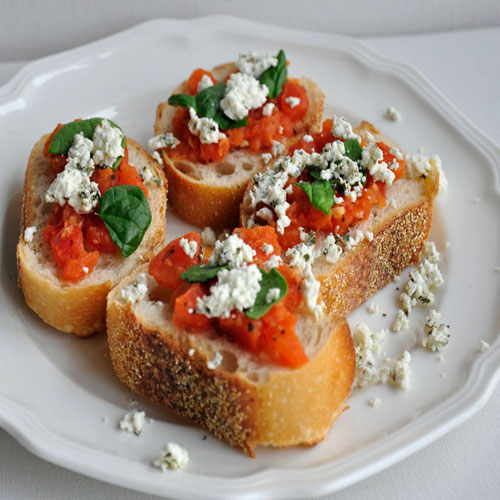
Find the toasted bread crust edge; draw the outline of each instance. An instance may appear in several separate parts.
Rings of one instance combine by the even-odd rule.
[[[316,444],[324,438],[334,420],[338,417],[350,392],[355,370],[355,354],[349,327],[344,319],[334,322],[334,331],[316,357],[297,370],[281,369],[272,372],[265,383],[254,383],[242,374],[226,372],[217,368],[213,370],[207,368],[206,359],[198,352],[191,356],[171,332],[149,329],[135,315],[131,305],[113,299],[118,295],[119,285],[108,297],[107,321],[108,343],[113,367],[119,379],[134,391],[173,409],[179,414],[190,419],[222,439],[253,457],[255,448],[258,444],[282,447]]]
[[[39,274],[39,269],[31,264],[29,245],[24,240],[24,230],[32,224],[34,213],[32,206],[32,183],[37,181],[34,166],[49,136],[45,134],[35,145],[31,153],[25,176],[21,229],[17,252],[18,283],[24,295],[27,304],[44,322],[65,333],[72,333],[78,337],[86,337],[105,329],[106,299],[108,293],[121,277],[111,281],[107,280],[100,283],[84,286],[69,283]],[[165,196],[159,197],[159,205],[156,210],[152,210],[153,219],[147,235],[146,245],[142,248],[143,256],[148,256],[158,244],[164,242],[166,231],[165,222],[166,204],[166,190],[161,188]],[[127,137],[128,147],[147,160],[148,164],[153,167],[155,173],[163,182],[166,187],[166,179],[159,165],[154,162],[139,144]]]
[[[229,179],[225,186],[215,185],[204,182],[184,173],[176,164],[181,162],[172,161],[169,157],[168,150],[164,148],[161,152],[170,189],[169,200],[169,208],[186,222],[199,227],[209,226],[218,229],[230,228],[237,225],[239,215],[238,211],[247,185],[252,179],[254,174],[264,166],[260,153],[247,152],[247,160],[256,166],[248,170],[243,170],[238,181],[230,183]],[[320,130],[323,108],[324,94],[312,80],[302,77],[300,80],[307,90],[310,101],[310,106],[305,119],[305,127],[307,132],[316,132]],[[162,125],[172,108],[166,101],[158,105],[155,123],[155,135],[167,132]],[[230,73],[235,67],[234,63],[226,63],[211,70],[217,75],[225,75]],[[188,163],[192,169],[203,168],[217,168],[218,163],[231,162],[231,154],[220,162],[216,162],[208,165]],[[187,84],[185,80],[173,93],[186,92]],[[290,138],[283,141],[287,151],[296,138]]]

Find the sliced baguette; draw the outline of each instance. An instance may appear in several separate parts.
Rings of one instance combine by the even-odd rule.
[[[316,258],[313,265],[314,276],[321,282],[321,293],[329,313],[343,317],[348,315],[379,290],[386,285],[405,268],[418,262],[423,246],[429,235],[433,217],[434,199],[439,189],[439,174],[437,168],[431,162],[432,170],[426,178],[411,178],[407,169],[405,176],[386,189],[387,203],[385,207],[374,207],[368,219],[354,225],[351,229],[374,233],[372,241],[363,240],[353,249],[344,251],[334,264],[329,264],[323,256]],[[368,122],[362,122],[355,132],[366,138],[367,131],[372,134],[376,140],[393,147],[398,145],[384,136]],[[240,223],[244,228],[252,212],[249,196],[253,183],[250,183],[241,206]],[[317,246],[320,246],[326,234],[319,233]],[[392,199],[396,205],[391,204]]]
[[[246,186],[256,172],[265,166],[261,153],[255,153],[242,149],[229,153],[223,160],[206,165],[183,160],[172,160],[169,156],[169,149],[165,148],[161,151],[170,188],[169,193],[169,208],[188,223],[201,227],[209,226],[218,229],[233,227],[237,225],[239,208]],[[300,81],[306,90],[310,103],[309,108],[304,118],[298,123],[295,131],[297,136],[307,132],[315,132],[320,131],[324,94],[314,82],[302,76]],[[157,108],[155,127],[155,135],[173,132],[173,118],[177,108],[163,101]],[[236,67],[233,62],[213,68],[212,73],[218,81],[223,81]],[[171,93],[187,93],[187,80]],[[282,141],[286,151],[297,138],[291,138]]]
[[[40,316],[42,320],[61,331],[75,334],[80,337],[86,337],[105,328],[106,297],[110,289],[124,277],[130,274],[142,260],[148,260],[156,245],[165,243],[166,181],[162,169],[141,146],[127,138],[129,154],[129,162],[139,170],[147,165],[162,182],[160,187],[152,182],[147,184],[152,217],[152,221],[138,249],[125,260],[120,253],[114,255],[100,254],[98,263],[90,274],[76,283],[65,282],[58,278],[59,273],[48,246],[43,239],[42,233],[53,206],[44,201],[45,194],[54,177],[49,161],[43,154],[44,146],[49,136],[45,135],[35,145],[30,156],[25,178],[21,227],[21,232],[17,248],[18,280],[28,306]],[[25,229],[33,226],[37,228],[31,242],[25,241],[24,234]]]
[[[181,415],[187,417],[230,444],[253,456],[255,446],[260,445],[283,447],[315,444],[324,438],[332,423],[345,408],[344,404],[350,392],[355,370],[355,354],[348,325],[344,320],[324,316],[318,321],[306,314],[300,315],[296,329],[310,361],[299,369],[289,369],[265,363],[213,331],[191,333],[178,329],[171,320],[172,312],[166,295],[159,301],[166,289],[158,286],[143,266],[142,272],[146,273],[148,296],[132,305],[123,298],[122,291],[137,280],[137,276],[127,277],[108,294],[107,317],[108,344],[114,369],[121,381],[138,393],[172,408]],[[222,363],[214,369],[209,369],[206,363],[215,358],[216,353],[222,354]]]

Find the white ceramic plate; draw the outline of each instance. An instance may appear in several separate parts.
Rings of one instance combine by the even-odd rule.
[[[500,352],[498,308],[500,275],[493,270],[500,264],[499,148],[478,131],[415,70],[384,58],[352,39],[274,27],[227,17],[212,17],[191,21],[160,20],[146,23],[116,36],[30,64],[0,91],[0,125],[2,230],[0,372],[0,424],[30,450],[49,461],[93,477],[142,491],[184,499],[205,498],[275,499],[321,495],[344,487],[377,472],[421,448],[466,419],[484,405],[499,378]],[[97,115],[115,119],[129,135],[145,144],[152,133],[156,105],[196,67],[209,67],[234,59],[241,50],[274,51],[284,47],[294,75],[304,74],[316,81],[326,94],[326,113],[344,114],[354,124],[366,118],[400,143],[405,152],[424,147],[426,153],[440,153],[451,187],[437,203],[433,236],[443,256],[442,269],[447,281],[435,304],[451,327],[452,337],[443,361],[419,347],[412,350],[412,389],[408,392],[378,386],[352,396],[349,410],[344,412],[323,443],[311,449],[257,449],[258,458],[252,460],[166,410],[139,398],[139,404],[153,420],[138,437],[115,429],[132,394],[113,376],[104,335],[81,341],[45,326],[26,306],[16,285],[15,245],[17,241],[24,167],[32,144],[57,123]],[[381,305],[378,313],[369,316],[364,306],[350,318],[351,326],[363,319],[376,328],[389,327],[396,310],[397,292],[393,283],[371,300]],[[162,444],[172,439],[190,450],[190,463],[183,472],[163,474],[151,466]],[[391,334],[384,348],[390,355],[414,344],[422,323],[416,314],[408,334]],[[386,106],[394,105],[405,118],[398,124],[383,119]],[[169,239],[183,233],[188,227],[169,216],[168,227]],[[366,402],[376,394],[383,402],[376,410]],[[478,352],[479,341],[484,339],[492,345],[488,352]]]

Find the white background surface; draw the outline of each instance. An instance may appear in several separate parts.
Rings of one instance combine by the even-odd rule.
[[[461,1],[423,2],[409,10],[404,10],[391,0],[364,3],[354,0],[348,6],[344,3],[318,1],[314,3],[288,2],[288,8],[282,13],[284,2],[257,2],[245,3],[220,0],[208,3],[199,1],[171,2],[149,1],[146,6],[130,1],[107,1],[99,8],[100,2],[93,0],[76,4],[71,17],[67,1],[32,2],[3,0],[0,10],[0,83],[7,81],[23,64],[15,61],[35,58],[97,38],[156,16],[186,17],[208,13],[230,13],[287,26],[350,34],[368,34],[380,36],[366,40],[367,45],[387,55],[416,66],[468,117],[496,142],[500,143],[500,59],[497,54],[500,43],[500,28],[429,35],[390,37],[379,35],[399,33],[423,33],[431,30],[500,25],[500,4],[496,2],[467,2]],[[368,498],[498,498],[500,494],[500,431],[498,426],[500,411],[500,389],[497,388],[486,408],[461,427],[410,458],[373,478],[327,498],[353,499]],[[0,499],[91,498],[149,499],[154,497],[125,490],[90,479],[49,464],[31,455],[4,431],[0,431]]]

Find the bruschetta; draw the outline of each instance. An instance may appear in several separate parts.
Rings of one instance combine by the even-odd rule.
[[[256,227],[252,229],[238,228],[215,243],[213,248],[202,247],[199,233],[190,233],[171,242],[135,275],[126,278],[108,295],[107,314],[108,345],[114,369],[120,379],[136,392],[172,408],[181,415],[189,418],[222,439],[253,457],[256,445],[284,447],[315,444],[324,438],[332,423],[342,411],[351,389],[355,371],[355,352],[347,322],[324,313],[315,280],[284,264],[276,234],[272,227]]]
[[[109,290],[125,276],[131,273],[141,261],[148,260],[157,244],[165,242],[166,182],[162,169],[141,146],[125,136],[119,127],[111,121],[99,117],[58,125],[52,133],[44,136],[33,146],[25,176],[21,230],[17,251],[19,283],[27,303],[45,322],[61,331],[84,337],[105,329],[106,296]]]
[[[237,226],[239,208],[245,188],[255,173],[271,161],[272,157],[286,153],[290,145],[305,133],[316,132],[320,130],[324,95],[317,85],[306,77],[298,79],[288,77],[286,56],[281,50],[277,56],[268,55],[260,56],[252,52],[240,55],[236,63],[223,64],[208,71],[196,69],[187,80],[175,89],[169,99],[158,106],[155,125],[155,136],[150,143],[151,147],[161,151],[170,188],[169,201],[170,208],[185,221],[199,227],[228,228]]]
[[[293,267],[309,269],[321,284],[321,292],[329,312],[345,317],[407,267],[417,262],[431,227],[434,202],[439,187],[440,161],[438,157],[431,158],[419,157],[408,162],[395,143],[385,137],[369,123],[364,122],[355,130],[344,118],[336,117],[325,121],[321,132],[304,137],[291,148],[291,155],[279,159],[264,172],[256,174],[247,189],[241,207],[241,225],[245,227],[268,224],[276,228],[279,242],[285,253],[284,258]]]

